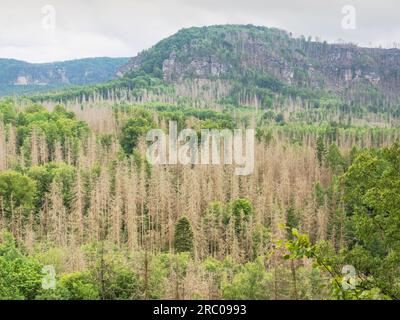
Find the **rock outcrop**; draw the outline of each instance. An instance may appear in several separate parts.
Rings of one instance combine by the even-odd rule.
[[[350,44],[331,44],[313,41],[303,38],[294,38],[288,33],[281,30],[262,27],[234,25],[223,25],[207,27],[184,29],[131,59],[121,70],[120,74],[143,71],[164,79],[165,81],[180,83],[187,79],[225,79],[236,80],[256,74],[267,74],[289,85],[326,90],[340,93],[363,86],[371,86],[377,89],[379,93],[395,100],[400,96],[400,49],[391,49],[363,48]]]

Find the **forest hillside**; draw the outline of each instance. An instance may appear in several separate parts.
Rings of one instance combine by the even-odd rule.
[[[61,62],[34,64],[12,59],[0,59],[0,96],[4,96],[18,94],[24,94],[47,91],[61,87],[71,87],[71,86],[92,84],[104,82],[114,79],[118,69],[129,60],[126,58],[91,58]]]
[[[293,37],[281,30],[251,26],[226,25],[182,30],[132,59],[118,70],[118,79],[100,84],[80,86],[20,97],[4,97],[0,102],[0,299],[114,300],[119,299],[231,299],[235,300],[326,299],[400,299],[400,203],[399,50],[367,49],[349,45],[335,45]],[[200,145],[201,131],[234,132],[254,129],[253,168],[250,174],[237,176],[235,164],[215,163],[152,163],[147,156],[150,129],[169,134],[172,121],[179,131],[190,129],[178,144]],[[215,149],[221,151],[227,139],[222,139]]]

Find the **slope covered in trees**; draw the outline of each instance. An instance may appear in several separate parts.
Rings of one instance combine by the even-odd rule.
[[[126,58],[90,58],[84,59],[61,62],[36,64],[10,59],[0,59],[0,96],[31,93],[47,91],[61,87],[69,87],[71,86],[93,84],[105,82],[114,79],[117,70],[129,60]]]
[[[400,156],[398,144],[385,148],[398,138],[400,131],[396,128],[294,124],[264,117],[265,112],[255,112],[247,109],[218,111],[157,103],[60,106],[42,106],[23,101],[18,104],[4,99],[0,105],[2,123],[0,131],[0,160],[1,230],[0,261],[4,275],[0,281],[0,297],[4,299],[241,299],[398,299],[398,250],[396,234],[398,228],[396,167]],[[146,130],[153,127],[167,130],[167,120],[176,119],[182,128],[233,128],[258,123],[255,172],[248,177],[236,176],[232,165],[201,166],[167,165],[154,167],[144,160]],[[349,291],[342,288],[342,266],[349,263],[356,268],[358,285]],[[56,288],[43,287],[43,269],[46,265],[55,268]]]
[[[295,38],[283,30],[249,25],[221,25],[199,28],[183,29],[174,35],[159,42],[155,46],[133,58],[118,71],[119,79],[89,87],[85,86],[31,97],[34,101],[46,101],[50,100],[61,103],[72,101],[84,102],[107,100],[136,103],[164,102],[203,108],[224,108],[228,106],[239,108],[245,106],[270,111],[264,116],[269,117],[291,118],[291,121],[313,122],[326,121],[340,122],[347,125],[349,120],[383,126],[397,124],[400,104],[398,89],[400,85],[400,49],[384,49],[362,48],[349,44],[341,45],[315,41],[306,37]]]
[[[324,44],[300,38],[296,40],[283,31],[251,26],[215,26],[183,30],[133,59],[122,69],[120,78],[107,83],[69,88],[26,97],[0,100],[0,299],[400,299],[399,192],[400,131],[397,76],[398,50],[380,50]],[[152,165],[146,158],[146,135],[150,129],[169,130],[169,121],[175,121],[179,131],[190,127],[199,137],[202,129],[230,130],[251,128],[255,130],[254,171],[248,176],[235,175],[235,165],[214,164],[206,165]],[[377,82],[373,74],[382,78]]]
[[[275,94],[305,96],[310,98],[310,93],[317,95],[324,91],[339,96],[346,102],[372,104],[376,98],[382,97],[387,104],[398,103],[399,94],[397,89],[400,83],[400,49],[383,49],[361,48],[351,44],[330,44],[304,37],[294,38],[290,33],[278,29],[245,25],[218,25],[208,27],[183,29],[174,35],[161,41],[150,49],[141,53],[120,70],[121,73],[139,74],[143,73],[182,85],[181,82],[203,79],[214,80],[223,79],[226,85],[236,88],[231,91],[241,95],[236,97],[240,102],[268,104],[268,96]],[[237,86],[243,89],[238,91]]]

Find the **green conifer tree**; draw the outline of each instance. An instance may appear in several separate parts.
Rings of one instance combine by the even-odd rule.
[[[174,244],[175,252],[179,253],[184,252],[188,252],[192,253],[193,252],[194,240],[194,236],[191,224],[189,220],[186,216],[182,216],[177,222],[175,226],[174,240]]]

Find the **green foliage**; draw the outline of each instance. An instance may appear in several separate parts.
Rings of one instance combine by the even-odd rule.
[[[303,267],[298,267],[296,271],[297,280],[297,284],[298,298],[302,300],[320,300],[327,296],[327,284],[324,278],[324,274],[319,269],[315,268],[311,268],[311,271],[307,268]]]
[[[358,156],[343,177],[344,197],[348,219],[349,234],[353,239],[346,253],[349,263],[353,264],[359,272],[370,275],[364,282],[366,287],[371,287],[371,283],[379,288],[386,294],[393,298],[400,298],[399,273],[400,269],[400,240],[398,236],[398,231],[400,227],[400,145],[397,143],[392,146],[377,152],[373,151],[364,151]]]
[[[323,162],[325,159],[326,154],[326,150],[323,137],[320,134],[317,139],[317,158],[320,166],[322,166]]]
[[[275,120],[277,124],[282,125],[285,123],[284,115],[281,113],[280,113],[276,115]]]
[[[262,127],[264,128],[257,128],[256,131],[256,137],[258,141],[262,142],[267,145],[269,145],[273,140],[274,139],[273,134],[271,129],[266,127]]]
[[[0,100],[0,121],[4,123],[5,124],[10,124],[10,123],[14,124],[17,120],[17,112],[11,100]]]
[[[161,299],[165,296],[166,290],[166,284],[168,284],[167,277],[171,269],[165,261],[165,254],[157,254],[148,256],[149,261],[149,268],[147,284],[147,289],[145,286],[146,281],[143,276],[143,290],[147,290],[145,298],[152,299]],[[142,253],[142,260],[144,265],[144,256]]]
[[[379,299],[393,298],[388,291],[377,286],[377,282],[370,279],[365,280],[359,275],[354,278],[345,279],[344,274],[338,271],[334,266],[338,263],[335,261],[335,253],[330,250],[330,246],[324,246],[324,243],[315,245],[312,245],[308,236],[304,234],[300,234],[298,230],[292,228],[292,239],[285,242],[278,241],[278,245],[280,246],[284,245],[288,253],[283,256],[285,260],[291,260],[305,258],[313,259],[313,267],[326,272],[331,276],[331,296],[333,299],[346,300],[352,299],[353,300],[367,299],[372,296]],[[344,286],[344,283],[352,285],[348,287]],[[361,270],[356,269],[358,273]],[[325,252],[329,249],[329,253]]]
[[[43,290],[41,294],[36,297],[36,300],[99,300],[100,295],[97,283],[96,284],[89,272],[74,272],[61,275],[56,282],[56,288],[47,290]]]
[[[246,263],[237,274],[235,274],[231,282],[227,282],[223,284],[222,293],[223,299],[234,300],[262,300],[269,299],[271,294],[269,290],[271,287],[271,282],[272,278],[271,274],[267,273],[265,269],[263,258],[259,258],[252,262]]]
[[[102,298],[108,300],[117,300],[115,299],[125,300],[129,299],[133,300],[137,300],[143,298],[143,288],[141,280],[133,271],[128,268],[124,267],[115,268],[106,271],[102,280],[104,286],[104,290],[102,294]]]
[[[230,203],[229,209],[229,213],[232,218],[233,218],[235,227],[236,234],[238,235],[242,232],[244,225],[244,223],[249,222],[252,217],[253,213],[253,207],[250,201],[246,199],[236,199]]]
[[[315,185],[315,198],[317,203],[319,207],[323,205],[324,204],[325,196],[325,191],[319,182],[318,181]]]
[[[44,203],[45,195],[50,192],[50,187],[53,182],[58,182],[62,187],[62,193],[65,206],[68,207],[73,197],[72,190],[75,179],[75,171],[74,167],[68,165],[63,163],[49,163],[42,166],[32,167],[28,170],[27,175],[35,181],[37,186],[36,191],[35,197],[36,201],[36,208],[41,208]]]
[[[293,229],[297,229],[299,227],[300,219],[300,214],[296,212],[295,206],[292,199],[291,203],[292,202],[290,206],[287,210],[286,219],[286,228],[288,231]],[[292,233],[290,232],[288,232],[288,238],[291,239],[292,237]]]
[[[189,220],[186,216],[182,216],[177,222],[175,226],[174,239],[174,244],[175,252],[179,253],[186,252],[193,253],[194,245],[194,236],[191,224]]]
[[[14,240],[10,234],[4,232],[2,241],[0,245],[0,300],[15,300],[34,299],[41,289],[43,275],[41,273],[41,265],[34,260],[25,255],[18,249]]]
[[[34,102],[53,101],[60,103],[64,103],[70,101],[78,101],[84,103],[92,98],[101,96],[104,99],[110,99],[112,91],[118,95],[119,95],[123,92],[129,91],[132,97],[138,98],[143,96],[146,93],[154,93],[158,94],[165,93],[172,94],[175,90],[158,79],[147,75],[141,74],[131,78],[125,77],[107,82],[101,83],[95,85],[75,86],[63,89],[50,91],[46,93],[37,94],[33,96],[29,96],[29,100]]]
[[[269,228],[261,224],[256,224],[255,228],[253,231],[252,239],[253,243],[253,259],[254,259],[258,256],[262,256],[267,252],[265,252],[270,240],[270,232]]]
[[[71,147],[73,152],[77,153],[79,144],[82,138],[86,137],[89,132],[89,129],[86,123],[81,121],[77,121],[73,112],[68,111],[62,106],[56,106],[53,112],[47,111],[43,106],[37,105],[30,105],[24,109],[24,111],[18,114],[17,131],[17,148],[22,149],[27,158],[30,159],[31,149],[31,136],[34,132],[37,136],[44,135],[49,153],[49,160],[53,158],[57,143],[59,143],[65,153],[65,148],[67,144]]]
[[[133,151],[137,146],[139,139],[143,136],[150,130],[155,127],[151,113],[147,111],[143,110],[138,110],[134,116],[134,117],[129,119],[124,126],[122,130],[121,144],[126,154],[132,154]]]
[[[329,147],[326,157],[327,162],[330,167],[335,174],[339,174],[343,169],[345,163],[337,145],[333,143]]]
[[[76,272],[76,273],[72,273],[62,276],[58,283],[57,291],[60,292],[61,298],[67,300],[95,300],[99,298],[99,291],[96,285],[88,272]]]
[[[89,261],[90,270],[89,275],[90,283],[98,290],[99,298],[103,300],[116,300],[139,299],[143,298],[143,285],[142,281],[136,273],[132,269],[129,264],[125,255],[121,252],[116,251],[113,245],[102,242],[85,247],[85,251]]]
[[[33,210],[35,191],[36,193],[36,185],[35,181],[28,177],[18,172],[12,171],[4,171],[0,173],[0,189],[1,209],[6,217],[11,217],[12,213],[16,214],[18,210],[22,210],[24,213],[28,213],[32,208]]]

